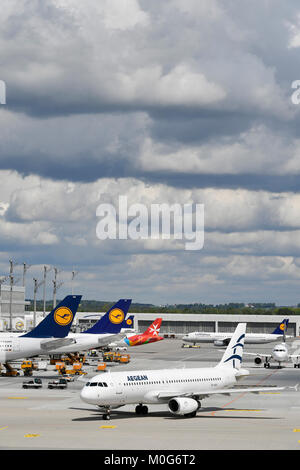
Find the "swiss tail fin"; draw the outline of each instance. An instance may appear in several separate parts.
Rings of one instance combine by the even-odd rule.
[[[273,334],[280,335],[284,335],[286,333],[289,321],[289,319],[283,319],[283,320],[276,328],[272,333]]]
[[[129,329],[133,329],[134,325],[134,315],[132,315],[130,316],[122,322],[121,326],[121,330],[123,328]]]
[[[144,333],[146,335],[153,336],[157,336],[159,333],[162,321],[162,318],[156,318],[153,322],[147,329]]]
[[[124,320],[131,304],[131,299],[121,299],[107,311],[92,327],[87,330],[83,332],[83,334],[87,333],[92,334],[103,334],[107,333],[116,334],[120,332]]]
[[[229,367],[237,369],[240,369],[241,366],[244,347],[244,342],[246,330],[246,323],[239,323],[237,326],[221,360],[217,366],[218,367],[222,366],[223,367]]]
[[[33,329],[29,332],[21,336],[23,337],[40,338],[50,338],[48,337],[62,338],[68,335],[80,302],[82,295],[68,295]]]

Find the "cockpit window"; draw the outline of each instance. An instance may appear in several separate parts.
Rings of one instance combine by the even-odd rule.
[[[87,381],[86,386],[89,386],[90,384],[90,382],[88,382]]]
[[[90,386],[96,386],[99,384],[96,382],[92,382],[91,381]]]

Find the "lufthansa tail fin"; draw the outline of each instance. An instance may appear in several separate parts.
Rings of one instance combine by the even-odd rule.
[[[128,329],[133,329],[134,325],[134,315],[132,315],[127,318],[128,319],[123,320],[122,324],[121,325],[121,329],[125,328]]]
[[[156,318],[153,322],[147,329],[143,334],[151,336],[157,336],[159,333],[162,321],[162,318]]]
[[[126,316],[132,301],[131,299],[120,299],[117,303],[110,308],[92,327],[87,330],[83,332],[83,334],[87,333],[92,334],[101,334],[108,333],[115,334],[119,333],[122,327],[122,324]]]
[[[283,320],[276,328],[272,333],[273,334],[280,335],[284,335],[286,333],[289,321],[289,319],[283,319]]]
[[[80,302],[82,295],[68,295],[33,329],[29,332],[21,336],[23,337],[40,338],[47,338],[51,337],[58,338],[63,338],[67,336],[70,330],[72,324]]]
[[[239,323],[237,326],[235,331],[228,345],[222,358],[217,367],[230,367],[236,369],[240,369],[241,367],[243,353],[244,347],[244,342],[246,330],[246,323]]]

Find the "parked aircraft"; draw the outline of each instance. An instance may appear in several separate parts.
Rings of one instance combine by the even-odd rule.
[[[228,345],[233,334],[234,333],[210,332],[192,332],[182,337],[182,341],[185,343],[192,343],[195,345],[198,343],[214,343],[214,345],[219,347]],[[250,344],[260,344],[272,342],[282,339],[283,335],[286,330],[288,325],[289,319],[284,319],[276,328],[272,333],[246,333],[245,339],[245,343]],[[286,338],[292,338],[292,336],[286,336]]]
[[[262,354],[260,353],[255,353],[245,352],[245,354],[255,356],[254,360],[255,364],[260,365],[264,361],[264,368],[270,368],[270,361],[274,361],[278,363],[278,368],[280,368],[282,363],[284,363],[292,361],[294,365],[294,368],[300,368],[300,354],[289,354],[288,348],[285,342],[275,345],[271,353]]]
[[[103,419],[110,419],[110,410],[128,404],[136,404],[136,414],[147,414],[148,410],[147,404],[167,404],[171,414],[177,416],[194,417],[201,406],[200,400],[218,394],[225,394],[266,391],[281,391],[284,387],[235,387],[238,381],[249,374],[249,371],[241,368],[246,328],[246,323],[239,323],[221,360],[215,367],[203,368],[148,370],[143,369],[136,371],[113,372],[97,375],[90,379],[82,389],[80,396],[84,402],[96,405],[103,411]]]
[[[125,336],[120,333],[122,325],[131,304],[132,299],[120,299],[117,303],[110,308],[92,327],[81,333],[69,333],[68,338],[72,339],[72,342],[68,345],[56,348],[50,351],[50,354],[54,354],[73,353],[90,349],[95,349],[107,345],[112,341],[117,341],[123,338]]]
[[[132,315],[125,319],[124,319],[122,323],[121,324],[121,332],[130,332],[134,331],[134,315]],[[89,314],[82,317],[85,319],[91,318],[93,317],[97,317],[98,320],[99,318],[99,314]]]
[[[121,341],[117,343],[110,343],[109,347],[117,347],[115,348],[121,347],[122,349],[122,345],[126,344],[129,346],[136,346],[144,344],[151,343],[163,340],[164,338],[158,335],[159,333],[162,321],[162,318],[157,318],[143,333],[134,335],[128,335]]]
[[[42,354],[48,354],[50,350],[71,344],[74,340],[71,338],[67,337],[76,313],[82,296],[80,295],[70,295],[65,297],[37,326],[26,334],[14,333],[0,333],[0,363],[2,363],[8,368],[10,368],[8,362],[16,359],[30,357]]]

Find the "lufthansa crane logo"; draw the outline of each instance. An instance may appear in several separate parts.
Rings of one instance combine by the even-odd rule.
[[[57,309],[54,314],[54,318],[55,322],[61,326],[65,326],[69,324],[72,320],[73,318],[73,314],[71,310],[69,308],[65,307],[61,307]]]
[[[280,328],[283,332],[285,328],[285,324],[283,323],[281,325],[280,323]]]
[[[126,322],[127,325],[132,325],[132,320],[131,319],[127,319]]]
[[[111,310],[109,314],[109,318],[112,323],[116,324],[120,324],[124,319],[125,318],[124,313],[121,309],[116,308],[112,310]]]

